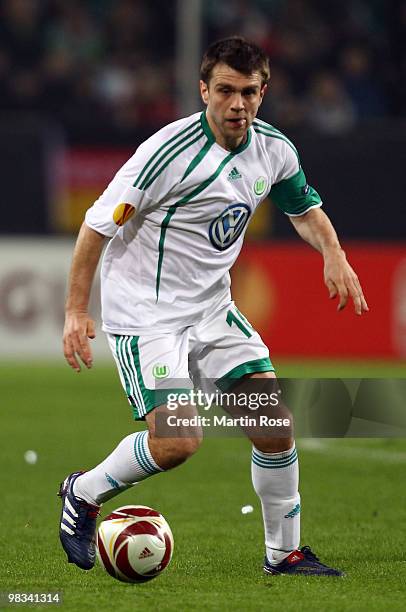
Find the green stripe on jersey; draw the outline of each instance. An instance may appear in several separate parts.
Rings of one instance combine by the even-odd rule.
[[[164,251],[164,246],[167,228],[173,216],[178,208],[186,204],[210,185],[217,177],[221,172],[227,163],[236,155],[243,152],[250,145],[252,138],[251,130],[248,129],[246,141],[242,143],[225,157],[213,174],[195,188],[191,193],[184,197],[169,208],[167,213],[161,224],[161,231],[159,243],[159,253],[156,280],[156,301],[158,301]],[[207,120],[206,113],[202,111],[199,121],[203,131],[207,138],[207,142],[188,167],[182,180],[191,172],[206,154],[210,148],[211,144],[215,144],[215,137],[211,130]],[[192,164],[196,165],[191,168]]]
[[[195,130],[180,140],[179,140],[163,154],[150,170],[142,182],[139,188],[142,190],[146,189],[150,186],[169,164],[185,150],[203,137],[203,131],[199,125]],[[174,151],[174,154],[169,159],[165,159]],[[183,147],[179,148],[182,143],[186,143]],[[154,173],[154,172],[158,167],[158,170]],[[196,136],[195,139],[191,137]]]
[[[200,119],[197,120],[176,134],[172,137],[159,148],[150,158],[141,171],[133,185],[135,187],[139,187],[140,183],[144,176],[145,172],[147,172],[151,165],[162,152],[170,145],[181,138],[185,134],[200,124]]]
[[[256,119],[253,124],[255,132],[269,137],[281,140],[287,143],[291,148],[294,152],[298,160],[300,166],[300,160],[298,152],[296,148],[293,144],[283,133],[276,129],[271,126],[269,126],[263,122],[259,123]]]
[[[184,182],[183,181],[197,166],[203,159],[206,155],[210,149],[213,144],[213,141],[208,139],[206,143],[199,152],[194,158],[189,165],[184,174],[180,182]]]
[[[234,156],[236,152],[232,152],[224,158],[214,173],[196,187],[191,193],[187,195],[170,207],[162,223],[159,244],[159,253],[156,280],[156,301],[158,301],[161,276],[164,251],[164,245],[167,229],[170,222],[177,209],[181,206],[187,204],[194,197],[199,194],[211,184],[218,176],[226,165]]]
[[[273,133],[273,134],[281,136],[288,141],[291,146],[296,150],[295,146],[294,146],[292,141],[282,132],[270,124],[264,121],[257,118],[253,121],[254,128],[255,127],[257,127]]]

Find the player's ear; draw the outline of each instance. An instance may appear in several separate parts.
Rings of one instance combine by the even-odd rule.
[[[203,102],[207,105],[209,100],[209,92],[208,85],[205,81],[201,80],[200,81],[200,91]]]
[[[260,94],[260,100],[259,105],[261,105],[263,98],[268,88],[268,86],[269,85],[265,84],[261,87]]]

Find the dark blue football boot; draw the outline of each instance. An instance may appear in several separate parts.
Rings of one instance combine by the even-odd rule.
[[[271,565],[266,556],[264,562],[263,569],[266,574],[276,575],[285,574],[283,575],[328,576],[344,576],[344,573],[336,569],[330,567],[320,562],[318,558],[311,550],[309,546],[305,546],[300,549],[293,551],[289,556],[280,563],[276,565]]]
[[[60,489],[58,494],[62,500],[62,510],[61,514],[59,535],[61,543],[67,555],[69,563],[73,563],[82,569],[88,570],[94,567],[96,555],[95,539],[96,527],[96,519],[99,513],[99,506],[92,505],[77,497],[73,493],[73,484],[78,476],[84,472],[74,472],[66,478],[64,482],[60,484]]]

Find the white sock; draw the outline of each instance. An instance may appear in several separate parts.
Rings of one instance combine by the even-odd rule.
[[[291,449],[277,453],[264,453],[253,447],[252,456],[252,479],[254,488],[261,501],[264,524],[266,553],[269,562],[275,564],[280,562],[299,546],[300,538],[300,496],[298,491],[299,473],[297,454],[294,444]]]
[[[148,444],[148,430],[132,434],[124,438],[110,455],[101,463],[93,469],[79,476],[74,483],[73,490],[74,495],[94,505],[99,505],[135,484],[163,470],[157,465],[152,456]]]

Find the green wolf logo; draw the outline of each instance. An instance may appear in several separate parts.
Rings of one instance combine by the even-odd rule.
[[[169,373],[169,368],[167,365],[159,364],[155,364],[153,368],[153,374],[154,378],[159,379],[165,378],[168,377]]]

